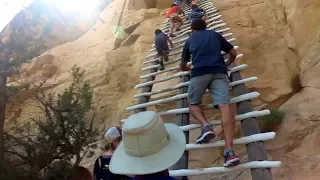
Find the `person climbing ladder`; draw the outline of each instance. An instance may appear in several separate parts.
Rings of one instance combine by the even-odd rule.
[[[164,70],[164,67],[163,60],[167,62],[168,60],[168,56],[170,52],[169,50],[168,43],[169,42],[171,46],[171,48],[173,48],[173,44],[172,42],[167,35],[163,33],[160,29],[156,29],[155,32],[155,38],[154,43],[155,41],[155,46],[159,60],[160,67],[159,70]]]
[[[193,5],[198,5],[198,1],[196,0],[186,0],[186,4],[190,7]]]
[[[167,21],[170,25],[170,29],[169,34],[170,37],[175,37],[175,35],[173,33],[174,27],[175,29],[176,28],[176,31],[180,31],[180,27],[183,25],[183,21],[182,20],[178,15],[180,13],[182,13],[184,16],[185,14],[176,4],[172,4],[171,8],[169,10],[166,14],[166,23]],[[176,27],[175,26],[175,23],[177,23]]]
[[[207,16],[204,9],[200,8],[196,5],[192,5],[191,8],[192,9],[190,13],[189,12],[188,16],[191,23],[193,19],[200,18],[204,20],[208,19],[207,18]]]
[[[236,51],[231,44],[227,41],[218,33],[206,29],[206,22],[202,19],[194,19],[191,24],[191,28],[194,33],[189,37],[184,46],[180,66],[181,71],[191,71],[191,78],[188,90],[188,98],[190,113],[203,126],[202,131],[196,142],[197,143],[207,143],[215,137],[215,133],[205,117],[203,111],[200,106],[202,97],[208,88],[212,97],[214,106],[219,108],[220,112],[222,125],[225,139],[225,147],[224,156],[225,160],[224,167],[231,167],[239,164],[240,162],[239,158],[234,153],[232,149],[235,127],[235,123],[234,114],[230,104],[229,91],[229,79],[227,73],[227,67],[233,63],[237,55]],[[227,62],[224,62],[223,56],[221,54],[221,50],[229,54],[229,58]],[[192,54],[192,67],[186,65],[190,58],[190,54]]]

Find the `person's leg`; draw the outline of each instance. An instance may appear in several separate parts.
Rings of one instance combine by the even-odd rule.
[[[165,62],[168,62],[169,58],[169,55],[170,51],[168,50],[164,50],[163,53],[163,58]]]
[[[168,62],[169,58],[168,55],[165,55],[164,57],[164,61],[167,62]]]
[[[225,145],[225,149],[233,148],[232,147],[233,141],[235,129],[235,123],[234,114],[231,108],[231,105],[229,104],[218,104],[221,116],[222,125],[224,133],[225,140],[226,144]]]
[[[203,126],[205,126],[209,125],[209,124],[206,118],[205,117],[204,113],[201,107],[197,105],[195,105],[189,104],[190,112],[193,117]]]
[[[208,74],[209,75],[205,75],[191,78],[190,83],[188,89],[188,98],[190,114],[203,126],[202,131],[196,142],[197,143],[206,143],[208,142],[215,137],[215,135],[205,116],[203,111],[201,107],[200,106],[202,97],[211,81],[212,75]]]
[[[180,27],[183,25],[183,21],[182,20],[179,16],[175,16],[174,19],[174,21],[177,23],[176,27],[176,31],[180,31]]]
[[[170,27],[169,35],[170,34],[169,36],[172,37],[176,37],[173,35],[173,31],[175,27],[174,21],[171,17],[169,21]]]
[[[198,2],[196,0],[192,0],[191,3],[191,5],[198,5]]]
[[[159,63],[160,65],[159,70],[161,70],[161,71],[165,69],[164,66],[163,61],[164,57],[165,56],[161,55],[159,57]]]
[[[193,2],[193,0],[186,0],[186,3],[190,8]]]
[[[186,4],[185,0],[181,0],[181,6],[184,6]]]
[[[202,12],[202,17],[201,18],[205,21],[206,21],[208,16],[207,16],[205,12]]]
[[[232,150],[234,134],[235,134],[235,125],[234,112],[231,107],[229,103],[230,100],[229,95],[229,80],[227,75],[225,74],[218,73],[214,75],[213,79],[209,86],[209,89],[213,99],[214,105],[218,105],[220,111],[221,117],[221,121],[225,139],[225,153],[224,151],[225,158],[225,162],[224,166],[226,167],[230,167],[236,165],[240,163],[239,158],[234,154]]]

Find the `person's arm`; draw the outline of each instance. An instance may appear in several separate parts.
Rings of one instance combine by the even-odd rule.
[[[168,37],[168,41],[170,44],[171,48],[173,48],[174,47],[172,42]]]
[[[221,34],[217,33],[220,36],[221,50],[229,54],[229,57],[226,63],[227,68],[228,67],[234,62],[237,55],[237,53],[233,46],[234,45],[231,45],[224,37],[223,38]]]
[[[237,55],[237,51],[233,48],[228,52],[229,56],[229,57],[226,63],[227,67],[229,67],[235,60]]]
[[[187,64],[190,60],[191,56],[190,57],[189,44],[189,38],[185,43],[183,50],[182,55],[181,61],[179,67],[180,65],[180,70],[183,71],[191,71],[191,68],[187,66]]]

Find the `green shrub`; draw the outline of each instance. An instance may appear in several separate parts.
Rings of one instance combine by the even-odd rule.
[[[283,120],[285,116],[285,113],[282,111],[275,109],[271,109],[270,111],[270,115],[263,116],[259,118],[261,121],[261,123],[281,123]]]

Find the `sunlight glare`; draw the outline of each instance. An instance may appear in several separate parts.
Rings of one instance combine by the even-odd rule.
[[[67,13],[80,13],[84,15],[88,15],[96,11],[96,10],[99,5],[99,1],[101,0],[49,0],[54,3],[55,3],[58,8]]]

